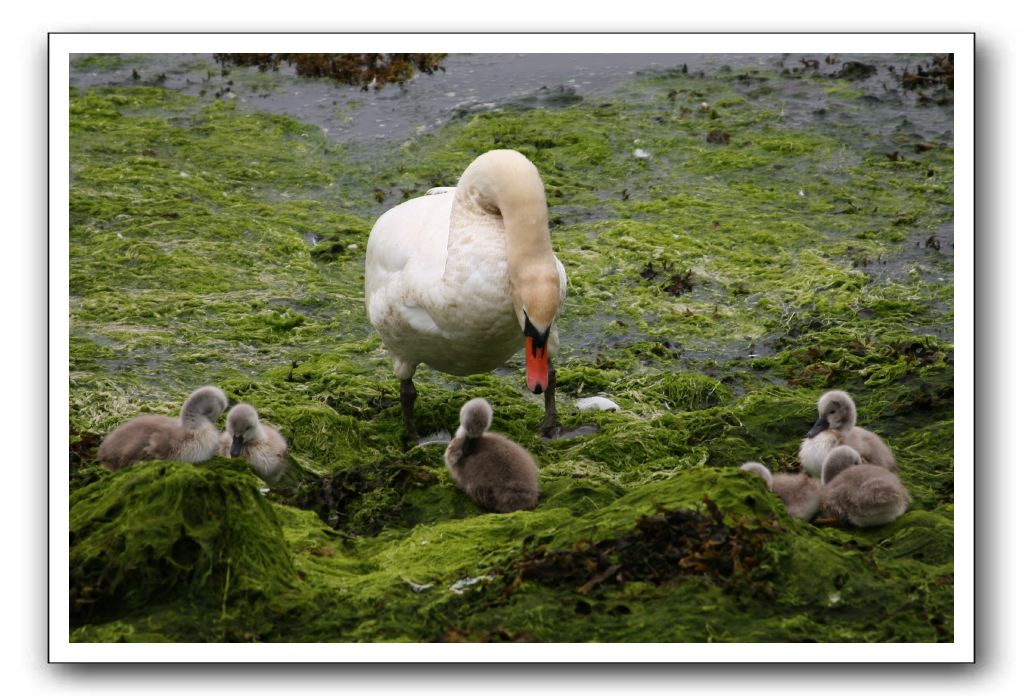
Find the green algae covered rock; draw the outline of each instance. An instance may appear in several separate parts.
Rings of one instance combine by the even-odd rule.
[[[274,510],[256,488],[257,480],[247,472],[223,466],[224,460],[213,460],[211,464],[199,466],[177,462],[152,462],[139,464],[73,492],[70,505],[70,587],[72,624],[79,624],[111,614],[128,612],[150,605],[186,599],[217,606],[227,602],[264,600],[284,591],[297,579]]]

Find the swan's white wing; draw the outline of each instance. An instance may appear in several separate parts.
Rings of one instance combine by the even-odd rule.
[[[365,277],[365,295],[370,323],[381,332],[392,351],[396,348],[388,339],[391,334],[402,333],[402,326],[411,326],[417,332],[437,333],[436,325],[426,310],[430,305],[430,295],[439,286],[445,263],[448,220],[452,196],[429,196],[410,200],[384,213],[373,227],[367,246]]]
[[[560,343],[560,336],[556,321],[551,328],[548,340],[548,353],[551,358],[556,357],[559,351]],[[560,301],[562,306],[567,296],[567,273],[562,263],[555,256],[555,262],[559,276],[560,286]]]
[[[562,263],[555,255],[555,262],[556,264],[560,282],[560,301],[563,303],[567,297],[567,287],[568,289],[567,273]]]
[[[417,305],[412,305],[406,304],[398,307],[404,322],[411,330],[418,333],[440,338],[443,338],[443,333],[427,310]]]
[[[367,310],[371,324],[377,329],[394,360],[396,372],[401,379],[411,375],[420,361],[451,374],[469,374],[488,371],[501,364],[519,343],[520,331],[510,304],[503,235],[500,224],[489,220],[476,220],[469,229],[473,243],[456,243],[449,257],[449,233],[453,195],[434,194],[407,201],[382,215],[374,227],[367,245],[365,286]]]

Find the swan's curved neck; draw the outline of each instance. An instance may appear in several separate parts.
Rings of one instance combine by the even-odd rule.
[[[183,409],[180,415],[180,419],[183,426],[189,429],[195,429],[203,426],[210,422],[209,419],[199,412],[191,409]]]
[[[825,485],[843,471],[856,463],[852,458],[845,456],[831,456],[826,459],[821,469],[821,483]]]
[[[180,420],[183,426],[189,429],[201,428],[212,421],[203,413],[203,406],[208,403],[212,402],[214,398],[210,393],[201,391],[191,395],[184,404],[180,413]]]
[[[503,224],[509,277],[517,313],[526,306],[531,320],[538,326],[547,326],[554,319],[560,300],[560,282],[548,229],[548,214],[543,183],[534,165],[522,155],[513,151],[499,150],[489,152],[479,157],[466,169],[458,183],[454,206],[471,215],[499,216]]]

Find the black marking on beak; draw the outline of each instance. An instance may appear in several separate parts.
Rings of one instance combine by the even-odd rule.
[[[235,457],[239,456],[242,448],[243,442],[243,437],[240,435],[235,435],[232,440],[230,451],[230,456]]]
[[[812,438],[829,427],[829,424],[826,418],[822,416],[816,422],[809,432],[807,434],[807,438]]]
[[[534,326],[524,310],[524,336],[532,338],[532,348],[534,355],[546,346],[550,333],[550,326],[542,333]]]

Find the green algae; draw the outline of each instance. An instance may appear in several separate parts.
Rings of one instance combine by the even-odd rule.
[[[788,640],[933,640],[936,628],[898,627],[878,610],[896,605],[929,617],[940,605],[941,581],[948,544],[909,547],[912,531],[935,526],[949,530],[948,520],[919,511],[873,535],[878,549],[872,561],[881,573],[866,572],[859,552],[847,550],[853,534],[833,532],[839,538],[829,541],[810,525],[789,518],[778,501],[754,478],[733,470],[714,469],[643,486],[609,505],[577,515],[544,502],[536,511],[499,515],[478,514],[417,525],[405,533],[383,532],[375,536],[354,539],[331,532],[307,512],[275,506],[280,530],[267,538],[285,540],[290,554],[270,556],[280,567],[294,571],[284,575],[274,598],[257,602],[275,586],[261,583],[260,594],[241,592],[246,577],[219,607],[216,581],[180,599],[178,613],[158,604],[153,610],[74,628],[75,639],[151,640],[150,632],[174,639],[289,640],[441,640],[454,631],[493,630],[496,626],[540,640],[640,640],[655,635],[667,640],[738,639],[736,620],[746,612],[757,640],[783,640],[795,621],[801,626]],[[696,566],[680,580],[621,582],[580,592],[576,582],[566,586],[500,579],[534,550],[623,537],[636,527],[639,516],[699,506],[704,496],[716,501],[723,530],[758,530],[754,572],[728,572],[725,583],[706,577]],[[222,496],[217,484],[234,482],[235,472],[215,464],[197,469],[214,485],[194,496],[199,505]],[[167,559],[154,552],[131,566],[136,574],[163,569]],[[181,633],[183,616],[198,619],[207,612],[201,634]],[[148,494],[165,485],[151,480],[137,485]],[[480,579],[460,594],[451,589],[467,579]],[[918,583],[924,573],[937,584],[932,588]],[[696,615],[677,611],[680,605],[698,607]],[[171,577],[186,581],[195,573],[182,571]],[[129,516],[130,505],[112,519]],[[907,564],[921,567],[917,573],[907,571]],[[242,550],[229,548],[235,559]],[[166,486],[178,492],[177,481]]]
[[[940,145],[891,161],[880,144],[861,144],[842,126],[786,127],[775,95],[756,79],[732,73],[711,77],[674,73],[641,79],[605,101],[576,100],[561,109],[515,109],[461,117],[438,131],[372,154],[328,143],[315,127],[153,87],[71,91],[71,320],[72,578],[72,640],[282,640],[925,641],[952,639],[953,374],[951,256],[923,243],[952,219],[952,148]],[[569,427],[595,422],[599,432],[581,439],[539,440],[543,402],[523,390],[521,355],[494,373],[457,379],[424,368],[417,375],[420,431],[454,430],[463,401],[483,395],[495,405],[495,428],[528,446],[540,467],[543,495],[538,509],[504,516],[481,512],[449,482],[438,444],[404,450],[397,383],[362,306],[362,263],[368,229],[382,209],[435,185],[452,185],[472,157],[494,147],[515,147],[536,162],[548,188],[553,244],[571,279],[557,364],[563,422]],[[889,439],[914,502],[908,515],[876,531],[820,528],[790,518],[760,481],[734,469],[751,458],[778,470],[796,468],[799,442],[816,418],[816,398],[827,388],[844,388],[856,398],[862,424]],[[754,569],[758,591],[729,588],[694,574],[657,584],[635,579],[590,593],[525,580],[508,593],[505,570],[539,548],[567,549],[629,535],[641,518],[666,510],[699,510],[706,496],[730,529],[772,529]],[[258,494],[259,482],[241,463],[148,464],[111,475],[92,459],[100,436],[141,410],[174,413],[192,387],[214,382],[282,429],[307,477],[296,492]],[[854,88],[802,79],[799,85],[843,104],[858,99]],[[577,413],[572,398],[607,394],[622,407],[618,412]],[[676,275],[692,278],[688,291],[667,291]],[[729,133],[727,144],[708,143],[711,127]],[[193,510],[207,510],[219,524],[194,520]],[[450,587],[476,578],[461,594]]]
[[[211,604],[269,596],[284,591],[296,578],[274,512],[245,477],[227,469],[213,474],[209,469],[176,463],[146,463],[80,488],[71,495],[70,537],[71,621],[74,626],[183,596]]]
[[[89,70],[106,71],[115,70],[135,63],[144,57],[137,55],[115,54],[101,54],[86,55],[72,60],[72,65],[79,70]]]

